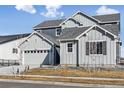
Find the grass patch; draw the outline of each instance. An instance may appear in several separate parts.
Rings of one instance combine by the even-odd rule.
[[[57,76],[78,77],[94,77],[109,78],[124,78],[124,73],[120,71],[95,71],[79,70],[71,70],[61,69],[57,70],[47,69],[32,69],[28,71],[23,73],[22,74],[21,76],[0,76],[0,79],[4,79],[19,80],[26,80],[41,81],[46,81],[61,82],[69,82],[74,83],[89,84],[95,84],[110,85],[124,85],[124,80],[96,80],[80,79],[64,78],[60,77],[62,78],[58,77],[60,78],[41,77],[37,77],[25,76],[26,75],[40,75]],[[24,74],[24,77],[23,75]]]
[[[41,81],[46,81],[61,82],[69,82],[73,83],[88,84],[95,84],[110,85],[124,85],[124,80],[92,80],[84,79],[86,80],[77,79],[73,79],[67,78],[69,79],[65,78],[56,78],[58,79],[54,78],[48,78],[44,77],[46,78],[42,77],[44,78],[40,77],[41,78],[37,77],[31,77],[19,76],[13,77],[15,76],[0,76],[0,79],[4,79],[19,80],[26,80]]]
[[[80,70],[71,70],[61,69],[57,70],[49,69],[33,69],[31,70],[30,70],[26,72],[25,72],[21,74],[30,75],[41,75],[56,76],[60,76],[75,77],[94,77],[109,78],[124,78],[124,72],[120,71],[94,71]]]

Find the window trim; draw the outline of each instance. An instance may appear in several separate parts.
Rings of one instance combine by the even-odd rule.
[[[104,48],[103,42],[108,42],[104,40],[94,40],[92,41],[88,41],[89,43],[89,55],[91,55],[91,56],[94,55],[105,55],[103,54],[103,46]],[[97,46],[98,43],[102,43],[102,47],[99,49],[102,49],[101,51],[102,53],[98,53],[98,48],[96,47],[96,53],[93,53],[92,55],[91,51],[91,46],[90,46],[92,42],[93,42],[97,43],[95,45]],[[107,46],[106,45],[106,47],[107,47]],[[86,48],[85,47],[85,49],[86,49]],[[106,51],[107,51],[107,50],[106,49]]]
[[[60,36],[61,32],[61,28],[56,28],[56,36],[59,36]],[[59,34],[60,35],[58,35],[58,31],[60,31]]]
[[[67,42],[67,51],[68,53],[72,53],[73,51],[73,42],[69,42],[68,44]],[[71,46],[68,45],[71,44]],[[70,50],[71,48],[71,52]]]

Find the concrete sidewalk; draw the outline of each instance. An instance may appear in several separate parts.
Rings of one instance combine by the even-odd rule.
[[[34,84],[43,84],[52,85],[56,85],[60,86],[58,85],[67,86],[77,87],[88,88],[124,88],[124,86],[116,85],[108,85],[94,84],[84,84],[74,83],[62,82],[58,82],[44,81],[40,81],[26,80],[14,80],[4,79],[0,79],[0,81],[4,82],[8,82],[21,83]]]

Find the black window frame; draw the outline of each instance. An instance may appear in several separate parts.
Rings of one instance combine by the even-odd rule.
[[[67,46],[67,51],[69,52],[73,52],[73,43],[68,43]]]
[[[98,54],[96,55],[103,54],[103,41],[95,41],[93,42],[89,42],[89,54],[93,55],[91,54]]]
[[[18,54],[18,49],[17,48],[13,48],[12,51],[13,54]]]
[[[61,32],[61,28],[57,28],[56,31],[56,36],[60,36]]]
[[[47,50],[44,50],[44,53],[47,53]]]

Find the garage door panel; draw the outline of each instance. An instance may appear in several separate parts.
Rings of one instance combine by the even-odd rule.
[[[51,63],[50,60],[51,62],[51,55],[50,57],[51,53],[51,52],[47,50],[43,50],[39,52],[39,50],[37,51],[35,53],[33,52],[32,54],[30,50],[28,54],[28,51],[24,53],[24,61],[26,65],[30,65],[37,64],[42,65],[40,64],[47,65]],[[35,50],[34,49],[34,51],[35,51]]]

